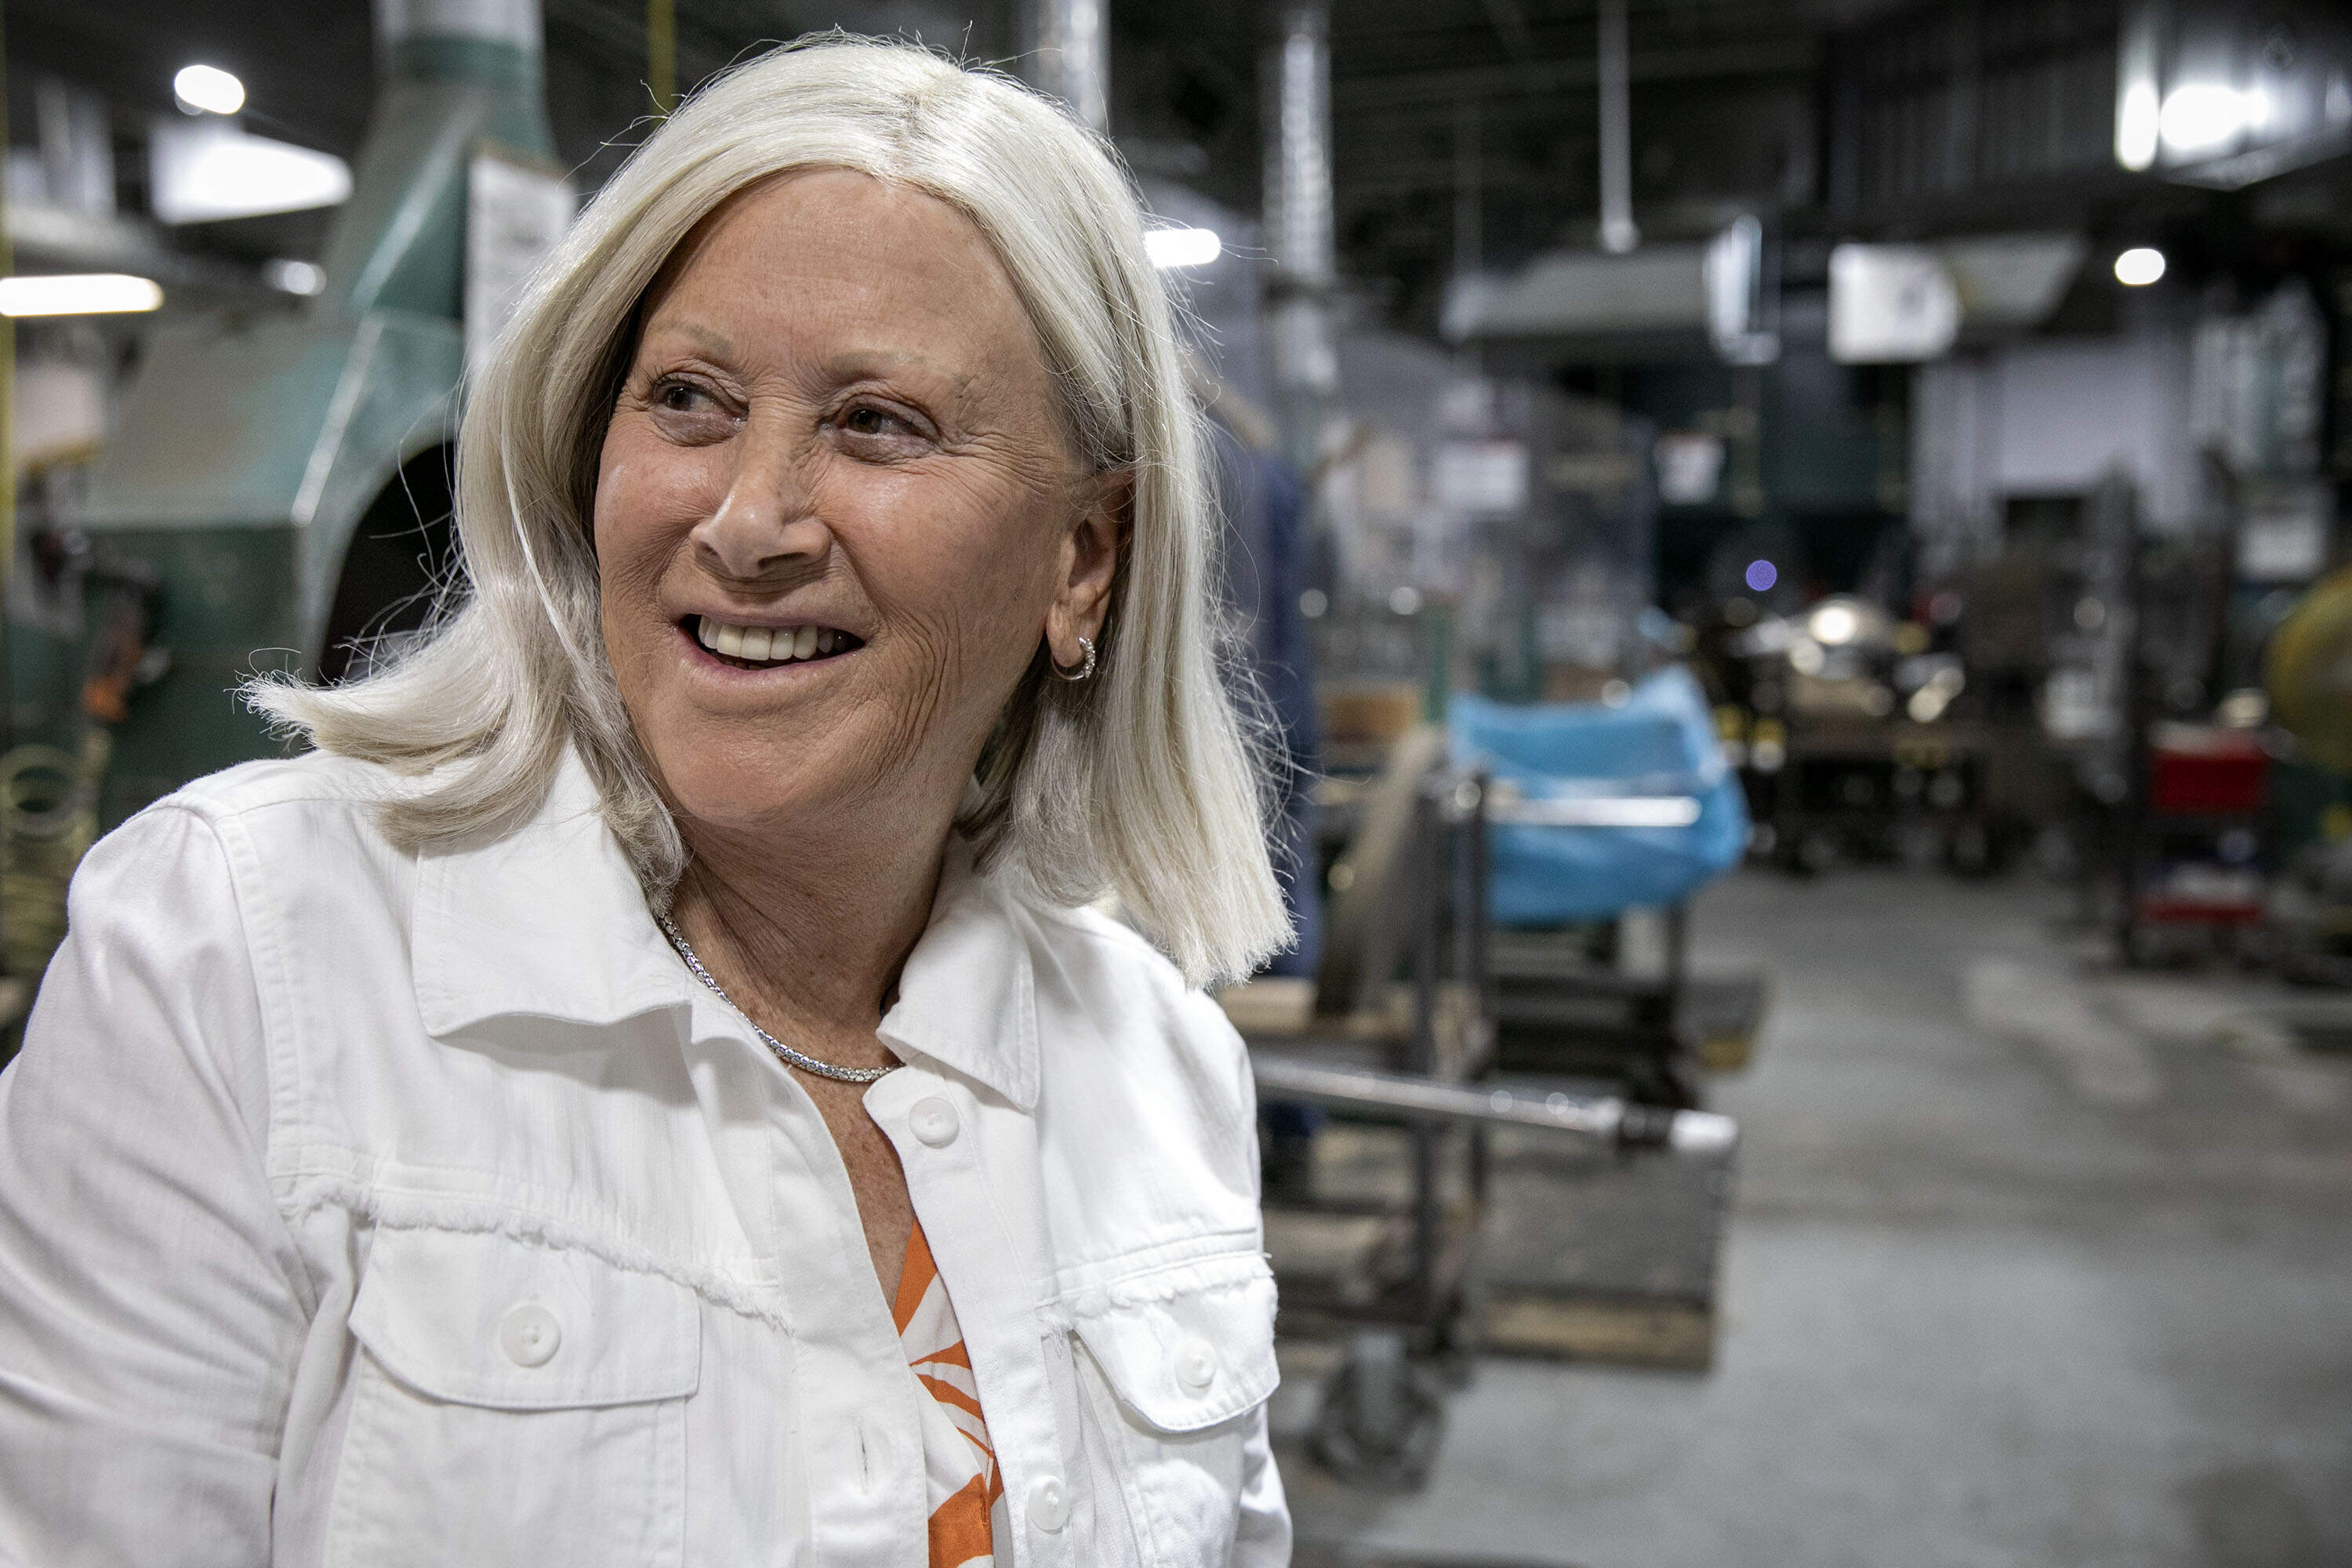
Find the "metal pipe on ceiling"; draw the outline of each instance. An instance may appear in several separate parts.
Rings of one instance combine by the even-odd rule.
[[[1266,122],[1264,201],[1266,236],[1276,270],[1268,287],[1273,372],[1288,453],[1303,472],[1312,472],[1318,453],[1324,402],[1337,386],[1337,361],[1330,336],[1328,295],[1335,276],[1330,156],[1329,50],[1328,12],[1323,3],[1304,3],[1286,7],[1261,68]]]
[[[1062,100],[1081,121],[1099,133],[1108,132],[1108,41],[1104,0],[1022,0],[1020,49],[1024,77],[1036,88]]]
[[[1612,254],[1627,254],[1639,244],[1639,233],[1632,216],[1628,50],[1625,0],[1601,0],[1598,17],[1598,72],[1601,211],[1600,237],[1602,248]]]

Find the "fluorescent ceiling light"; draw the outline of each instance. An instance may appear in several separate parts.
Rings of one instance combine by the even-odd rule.
[[[2157,89],[2150,81],[2137,81],[2125,89],[2119,100],[2115,151],[2119,163],[2128,171],[2144,171],[2154,163],[2158,148],[2161,115]]]
[[[2163,277],[2167,268],[2167,259],[2160,250],[2148,247],[2137,247],[2125,250],[2116,257],[2113,265],[2114,276],[2124,285],[2137,287],[2152,284]]]
[[[2158,122],[2163,146],[2176,154],[2210,152],[2226,145],[2248,129],[2258,128],[2268,121],[2268,96],[2258,89],[2244,91],[2219,83],[2189,83],[2177,88],[2163,100]]]
[[[190,112],[207,112],[225,116],[236,114],[245,103],[246,93],[241,80],[232,73],[209,65],[194,64],[183,68],[173,78],[173,91],[182,108]]]
[[[122,274],[74,274],[70,275],[31,275],[0,278],[0,316],[12,318],[152,311],[163,304],[163,289],[152,279]]]
[[[247,133],[223,120],[177,123],[157,122],[151,139],[151,203],[156,218],[170,226],[302,210],[341,204],[352,194],[352,174],[344,161],[327,153]]]
[[[1147,254],[1153,266],[1163,269],[1203,265],[1214,261],[1222,252],[1221,238],[1215,231],[1199,226],[1150,230],[1145,236]]]

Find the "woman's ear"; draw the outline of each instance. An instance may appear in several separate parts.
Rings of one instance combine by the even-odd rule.
[[[1130,468],[1118,468],[1091,479],[1080,510],[1062,540],[1057,569],[1057,593],[1047,617],[1046,638],[1055,663],[1069,668],[1086,663],[1087,655],[1078,639],[1099,643],[1120,556],[1129,539],[1134,476]]]

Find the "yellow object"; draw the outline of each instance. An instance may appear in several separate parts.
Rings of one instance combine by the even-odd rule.
[[[648,86],[657,113],[666,117],[676,109],[677,100],[674,0],[647,0],[646,32]]]
[[[2352,568],[2345,568],[2321,580],[2303,595],[2273,633],[2264,658],[2263,682],[2276,721],[2299,739],[2315,762],[2340,772],[2352,772]]]

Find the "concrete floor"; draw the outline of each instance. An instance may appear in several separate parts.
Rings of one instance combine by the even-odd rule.
[[[2229,1021],[2278,996],[2242,979],[2119,976],[2083,965],[2059,924],[2063,897],[2031,879],[1968,885],[1928,872],[1861,869],[1807,883],[1743,873],[1710,890],[1696,911],[1698,961],[1767,964],[1779,989],[1757,1062],[1715,1092],[1745,1130],[1733,1216],[1721,1266],[1719,1353],[1704,1376],[1489,1360],[1454,1402],[1435,1479],[1412,1497],[1343,1491],[1291,1449],[1286,1467],[1303,1541],[1342,1561],[1684,1568],[1978,1565],[2294,1568],[2352,1563],[2352,1058],[2312,1058]],[[1302,1432],[1317,1392],[1303,1375],[1276,1397],[1277,1435]]]

